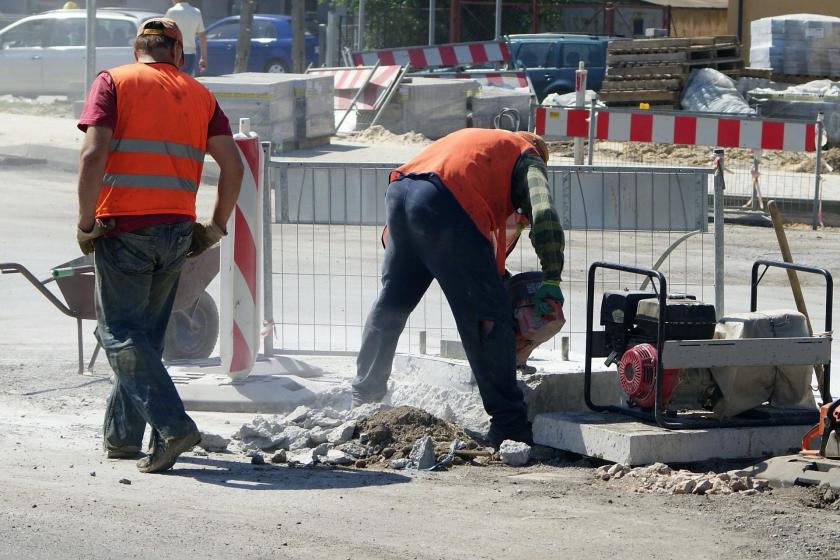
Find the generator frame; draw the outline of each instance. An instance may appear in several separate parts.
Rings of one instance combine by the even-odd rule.
[[[692,368],[814,365],[821,364],[825,367],[821,397],[824,402],[830,402],[830,382],[833,280],[830,271],[818,267],[771,260],[759,259],[752,264],[750,310],[755,313],[757,306],[758,286],[768,269],[772,267],[824,276],[826,284],[825,317],[825,334],[821,336],[739,339],[683,340],[665,340],[664,334],[667,321],[667,282],[663,273],[655,269],[598,261],[589,267],[587,291],[586,343],[584,381],[584,400],[592,411],[618,413],[655,423],[665,429],[703,429],[708,428],[814,424],[818,417],[818,410],[786,409],[773,408],[772,414],[766,407],[759,407],[737,417],[721,420],[704,416],[682,414],[666,409],[663,404],[663,370]],[[650,279],[659,303],[656,347],[658,356],[655,373],[655,402],[653,410],[595,403],[592,399],[592,358],[606,357],[605,330],[593,331],[595,273],[599,268],[645,276]],[[760,277],[758,273],[760,267],[764,267]]]

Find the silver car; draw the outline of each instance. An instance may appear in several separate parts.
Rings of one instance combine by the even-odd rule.
[[[86,22],[86,10],[80,9],[56,10],[26,17],[0,30],[0,94],[11,94],[27,96],[48,95],[67,95],[77,98],[84,96],[86,57],[85,44]],[[96,70],[107,69],[134,61],[132,46],[139,24],[152,17],[160,17],[160,13],[119,9],[102,9],[97,11],[96,44]]]

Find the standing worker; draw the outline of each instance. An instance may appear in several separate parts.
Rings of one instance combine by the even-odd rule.
[[[138,31],[133,50],[137,62],[100,73],[92,85],[78,126],[85,134],[80,156],[78,242],[85,255],[94,250],[95,280],[96,335],[114,371],[115,379],[106,410],[103,431],[104,448],[108,458],[132,458],[139,455],[146,423],[152,427],[150,454],[137,463],[140,472],[158,472],[170,469],[179,455],[199,442],[201,433],[186,412],[172,381],[162,363],[163,341],[185,257],[196,255],[218,242],[226,234],[225,226],[236,203],[244,169],[226,117],[210,91],[177,68],[183,61],[182,35],[174,21],[163,17],[146,21]],[[206,151],[221,167],[213,219],[195,224],[195,201]]]
[[[536,310],[547,315],[552,310],[545,300],[551,298],[562,304],[563,298],[559,285],[563,265],[564,235],[548,189],[547,170],[548,150],[542,139],[530,133],[471,128],[459,130],[437,141],[392,173],[386,195],[386,229],[382,237],[386,245],[382,277],[382,288],[365,325],[353,388],[354,407],[367,402],[378,402],[385,396],[397,343],[406,321],[434,278],[438,281],[449,303],[486,410],[492,419],[488,437],[497,447],[505,438],[530,443],[533,439],[522,394],[517,385],[513,313],[502,278],[505,273],[505,260],[526,223],[532,224],[531,238],[546,278],[535,294]]]
[[[198,61],[197,71],[198,75],[206,71],[207,59],[207,43],[202,14],[198,8],[191,6],[189,2],[184,1],[172,0],[173,6],[167,10],[165,17],[175,21],[186,40],[184,44],[184,64],[180,67],[182,71],[192,76],[196,75],[196,55],[195,38],[198,37],[201,55]]]

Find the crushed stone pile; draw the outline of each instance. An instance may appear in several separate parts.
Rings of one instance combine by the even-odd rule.
[[[632,468],[622,464],[605,465],[598,468],[595,473],[596,479],[605,481],[625,479],[632,485],[637,493],[659,493],[709,495],[727,495],[731,494],[754,495],[770,488],[768,481],[756,479],[749,476],[743,476],[740,471],[696,473],[686,470],[674,470],[664,463],[655,463],[649,466]]]
[[[252,463],[287,463],[300,466],[325,465],[365,467],[369,466],[429,469],[469,463],[480,465],[489,462],[493,454],[493,449],[484,449],[462,428],[417,408],[406,406],[391,408],[383,404],[369,404],[346,411],[326,407],[317,409],[300,406],[288,415],[258,416],[242,426],[233,436],[234,443],[229,447],[251,458]]]
[[[840,491],[834,489],[827,483],[823,483],[817,486],[813,486],[808,489],[807,497],[802,500],[803,504],[809,507],[834,511],[840,511]]]
[[[402,145],[425,145],[429,144],[433,141],[422,134],[415,132],[408,132],[401,134],[396,134],[380,125],[374,125],[362,131],[348,133],[344,138],[350,141],[367,144],[380,144],[384,143]]]

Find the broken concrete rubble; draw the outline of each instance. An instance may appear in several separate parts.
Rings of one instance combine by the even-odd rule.
[[[667,464],[655,463],[648,466],[632,468],[621,464],[605,465],[596,469],[595,478],[606,481],[623,478],[632,479],[637,493],[657,493],[712,495],[745,494],[752,495],[769,488],[768,482],[747,476],[742,471],[696,473],[686,470],[672,470]]]
[[[227,450],[227,447],[231,440],[216,434],[201,432],[201,440],[198,446],[208,452],[222,452]]]
[[[526,464],[530,457],[531,447],[525,443],[508,440],[504,440],[500,446],[499,453],[502,462],[510,466],[522,466]]]
[[[430,436],[426,436],[416,441],[409,455],[409,459],[413,466],[419,469],[428,469],[435,465],[434,442]]]

